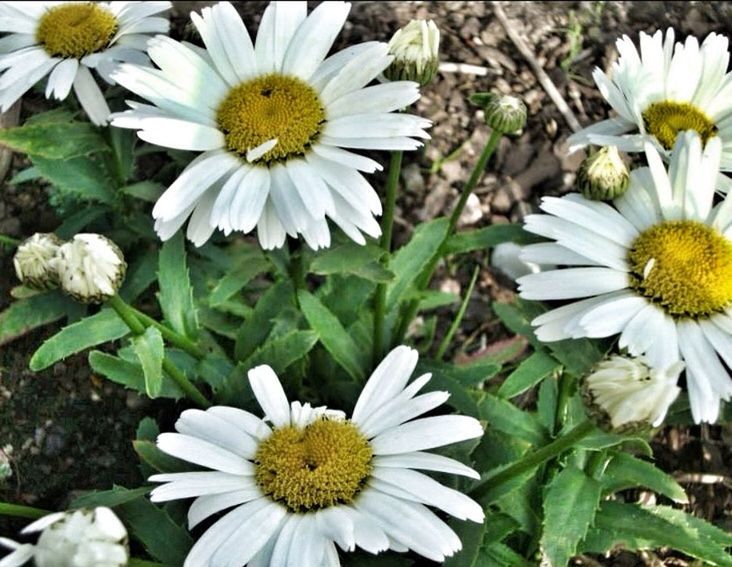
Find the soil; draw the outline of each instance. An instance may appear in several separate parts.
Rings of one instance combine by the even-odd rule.
[[[565,139],[572,131],[506,33],[488,2],[354,2],[349,20],[335,47],[368,40],[388,40],[393,32],[413,18],[434,18],[442,32],[441,61],[475,66],[459,72],[441,72],[416,105],[416,113],[433,120],[432,138],[423,152],[406,155],[397,213],[396,242],[404,242],[415,224],[450,211],[488,135],[481,112],[467,102],[469,93],[492,90],[521,97],[529,107],[529,120],[523,132],[503,140],[460,221],[463,229],[516,221],[535,208],[540,196],[570,191],[582,154],[567,155]],[[9,459],[14,474],[0,488],[0,499],[61,510],[71,498],[70,489],[108,489],[113,483],[131,486],[141,482],[130,443],[140,418],[157,412],[159,407],[92,375],[84,355],[75,356],[39,374],[28,370],[28,359],[40,343],[57,329],[49,326],[0,349],[0,460]],[[692,33],[700,38],[713,31],[730,36],[732,29],[732,8],[721,2],[515,2],[502,5],[510,22],[535,53],[538,60],[582,125],[607,117],[608,107],[590,80],[594,66],[606,69],[617,56],[613,41],[624,33],[636,41],[639,32],[674,27],[679,40]],[[653,442],[657,464],[680,479],[690,495],[688,510],[727,529],[732,529],[732,428],[728,425],[696,427],[666,427]],[[442,267],[433,285],[456,293],[467,286],[475,262],[485,265],[456,343],[472,353],[511,338],[490,310],[491,301],[511,299],[513,283],[489,267],[487,253],[479,253],[457,264]],[[0,192],[0,234],[21,238],[38,231],[51,231],[59,224],[42,187],[4,185]],[[586,565],[689,565],[683,558],[621,553],[606,558],[580,559]],[[173,17],[174,36],[198,41],[186,15],[209,2],[175,2]],[[0,249],[0,309],[8,305],[14,281],[10,251]],[[237,3],[250,30],[256,27],[265,2]],[[24,103],[22,121],[33,111],[49,103],[33,94]],[[0,534],[14,533],[20,524],[0,518]],[[23,156],[15,156],[9,177],[24,166]],[[449,320],[450,310],[441,313]]]

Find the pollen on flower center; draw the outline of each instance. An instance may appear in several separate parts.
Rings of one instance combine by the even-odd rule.
[[[67,3],[47,10],[40,20],[36,33],[36,39],[51,57],[79,58],[99,51],[108,47],[118,28],[118,22],[115,16],[108,10],[95,3]]]
[[[276,146],[258,160],[265,163],[281,161],[304,154],[317,138],[325,118],[323,106],[316,91],[305,82],[296,77],[273,73],[246,81],[233,88],[219,106],[217,112],[218,125],[225,135],[226,144],[229,150],[243,156],[249,151],[273,139],[277,140]]]
[[[302,429],[291,426],[276,429],[260,446],[255,457],[256,467],[256,480],[263,492],[271,498],[287,506],[292,512],[299,513],[351,502],[362,488],[371,471],[372,450],[367,440],[351,422],[321,419]]]
[[[688,103],[668,101],[663,101],[650,104],[643,112],[642,115],[648,132],[657,138],[663,147],[669,151],[673,148],[678,133],[687,130],[693,130],[697,132],[704,144],[717,134],[717,128],[712,120],[700,110]]]
[[[698,221],[681,220],[662,222],[642,232],[633,243],[628,255],[630,270],[631,287],[651,301],[659,304],[671,315],[677,317],[705,317],[725,309],[732,305],[732,244],[714,229]]]

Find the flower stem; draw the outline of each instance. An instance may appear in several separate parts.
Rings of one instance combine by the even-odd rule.
[[[0,245],[11,247],[17,247],[21,242],[20,240],[11,237],[0,233]]]
[[[386,187],[386,199],[384,213],[382,220],[380,245],[385,251],[384,262],[388,261],[391,251],[395,206],[402,163],[403,151],[397,150],[392,152],[390,162]],[[387,283],[379,283],[375,295],[374,318],[373,363],[375,367],[383,356],[385,310],[387,287]]]
[[[212,406],[206,398],[186,376],[165,356],[162,363],[163,369],[177,384],[186,395],[193,401],[199,405],[206,408]],[[144,333],[146,328],[137,317],[134,310],[117,295],[108,298],[107,302],[127,325],[131,332],[135,335],[140,335]]]
[[[464,299],[461,304],[459,309],[439,347],[436,356],[436,360],[442,360],[447,349],[464,316],[470,297],[472,296],[473,290],[479,274],[479,267],[476,265]]]
[[[198,359],[204,358],[206,353],[192,341],[188,338],[180,334],[137,309],[133,306],[127,304],[138,320],[146,326],[152,326],[158,329],[163,337],[173,345],[185,351]]]
[[[4,502],[0,502],[0,515],[4,515],[30,519],[38,519],[52,513],[53,512],[49,511],[33,507],[21,505],[12,504]]]
[[[596,427],[589,421],[584,421],[564,435],[535,451],[529,453],[521,459],[495,475],[482,482],[469,493],[472,498],[479,500],[498,487],[516,477],[529,471],[547,461],[559,455],[574,445],[593,431]]]
[[[450,217],[448,229],[442,242],[425,266],[416,282],[417,287],[420,291],[426,288],[439,261],[443,257],[447,242],[453,233],[470,195],[477,185],[483,174],[490,158],[494,152],[503,133],[499,130],[493,130],[490,135],[472,172]],[[413,299],[404,310],[400,325],[395,337],[395,343],[402,342],[410,324],[416,315],[420,303],[419,299]]]

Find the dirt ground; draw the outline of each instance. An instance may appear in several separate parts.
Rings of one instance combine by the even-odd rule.
[[[468,205],[461,224],[467,228],[517,221],[535,208],[540,196],[570,191],[581,155],[567,156],[565,143],[570,127],[511,40],[488,2],[354,2],[350,18],[335,47],[373,39],[388,40],[393,32],[412,18],[434,18],[442,33],[441,62],[463,65],[440,73],[417,104],[417,113],[434,121],[431,140],[423,152],[406,156],[397,215],[397,242],[405,240],[415,223],[449,212],[488,134],[480,113],[466,101],[474,91],[493,90],[522,97],[529,109],[529,122],[522,133],[501,142],[495,158]],[[37,331],[0,350],[0,450],[0,463],[7,458],[14,473],[0,488],[1,499],[55,509],[63,507],[70,499],[69,489],[109,488],[112,483],[131,485],[140,482],[130,442],[140,418],[163,409],[92,375],[82,354],[37,374],[27,370],[30,354],[55,329]],[[702,38],[711,31],[732,35],[732,9],[721,2],[509,2],[502,6],[511,26],[525,40],[581,125],[607,117],[607,107],[591,81],[593,67],[607,68],[616,55],[614,40],[624,33],[636,40],[639,32],[674,27],[680,40],[690,33]],[[732,427],[725,425],[686,428],[668,427],[653,441],[657,461],[663,469],[674,474],[690,494],[689,510],[732,530]],[[19,237],[54,229],[59,221],[48,206],[44,188],[4,185],[0,191],[0,234]],[[459,339],[470,352],[508,336],[489,308],[492,300],[511,298],[511,282],[487,268],[482,272]],[[455,292],[466,286],[475,261],[488,265],[486,253],[441,271],[434,285]],[[607,565],[687,565],[683,558],[659,559],[621,554],[600,561]],[[186,13],[206,2],[175,2],[174,35],[196,41]],[[0,309],[7,305],[14,278],[10,252],[0,249]],[[250,31],[258,22],[264,2],[238,4]],[[12,533],[17,525],[0,520],[0,534]],[[44,100],[30,100],[25,109],[45,106]],[[12,167],[17,171],[23,160],[17,156]]]

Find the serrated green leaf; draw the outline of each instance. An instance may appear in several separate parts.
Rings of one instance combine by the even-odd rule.
[[[558,395],[558,380],[553,377],[549,377],[542,381],[539,388],[537,400],[537,416],[539,420],[548,431],[555,431]]]
[[[129,303],[133,301],[149,287],[157,278],[155,268],[158,261],[158,255],[157,250],[152,249],[147,251],[130,263],[125,276],[125,280],[119,292],[120,297]]]
[[[270,267],[269,262],[263,257],[254,257],[247,261],[247,263],[237,268],[223,276],[218,282],[212,291],[209,297],[209,305],[215,307],[222,304],[233,295],[240,291],[256,276],[261,273],[268,271]]]
[[[548,432],[533,414],[522,410],[507,401],[490,394],[486,393],[479,405],[481,418],[487,420],[488,426],[517,437],[533,445],[540,446],[546,443],[549,438]]]
[[[41,293],[28,298],[15,301],[6,309],[0,313],[0,345],[3,345],[19,337],[33,329],[56,321],[68,314],[75,306],[75,302],[57,290]]]
[[[544,352],[540,351],[536,351],[519,365],[506,379],[500,387],[498,391],[498,395],[504,398],[511,398],[520,394],[530,389],[547,376],[555,372],[560,368],[560,364],[555,359]]]
[[[18,152],[52,160],[65,160],[109,149],[98,128],[87,122],[54,122],[33,123],[13,128],[5,128],[0,130],[0,143]]]
[[[111,381],[146,395],[146,387],[145,378],[142,367],[138,364],[98,351],[91,351],[88,358],[91,368]],[[185,396],[174,381],[164,374],[159,396],[177,399]]]
[[[66,159],[50,159],[38,157],[32,157],[33,163],[41,175],[59,191],[80,200],[97,202],[112,205],[116,200],[116,190],[115,185],[99,161],[86,157],[77,157]]]
[[[183,234],[180,230],[174,237],[164,243],[159,254],[158,280],[160,289],[158,298],[164,317],[174,330],[193,339],[197,338],[199,329],[196,309],[193,298],[193,292],[190,282]]]
[[[129,489],[119,486],[113,488],[105,491],[94,491],[88,492],[74,499],[69,506],[70,509],[91,508],[102,506],[113,508],[130,501],[137,499],[146,495],[154,487],[142,487],[134,489]]]
[[[385,283],[391,281],[395,275],[380,264],[380,260],[385,253],[383,249],[372,244],[361,246],[350,242],[327,250],[318,254],[310,265],[310,272],[321,275],[342,274],[350,274],[371,281],[379,283]]]
[[[589,528],[593,523],[600,502],[601,486],[598,481],[588,476],[582,471],[570,465],[560,472],[547,487],[544,502],[544,522],[541,543],[544,553],[552,567],[565,567],[577,551],[578,544],[583,540]]]
[[[350,336],[336,316],[316,297],[305,290],[298,291],[298,297],[302,311],[310,326],[317,334],[323,345],[333,357],[338,364],[353,378],[358,381],[365,379],[365,373],[360,362],[362,357],[358,346]]]
[[[151,326],[145,329],[143,334],[133,337],[132,344],[134,350],[140,362],[143,372],[145,383],[145,390],[148,397],[155,398],[159,396],[162,389],[163,373],[162,365],[165,352],[164,342],[160,331],[156,328]]]
[[[640,487],[645,487],[665,496],[678,503],[687,503],[688,499],[684,490],[673,478],[649,462],[644,461],[626,453],[620,453],[613,457],[603,474],[601,480],[604,492],[609,494],[629,488]]]
[[[294,294],[292,286],[288,281],[281,281],[268,288],[257,302],[251,317],[242,324],[236,336],[235,355],[238,360],[245,360],[262,344],[272,329],[273,322],[283,310],[294,307]]]
[[[495,246],[501,243],[510,242],[514,242],[518,244],[527,244],[541,240],[534,235],[525,231],[520,224],[497,224],[474,230],[460,232],[450,237],[446,244],[446,254],[460,254],[469,252],[486,250]]]
[[[319,335],[313,331],[294,330],[285,334],[277,336],[267,341],[260,347],[242,364],[250,368],[262,364],[269,364],[278,374],[282,373],[292,364],[306,355],[318,341]]]
[[[388,267],[396,276],[387,289],[386,311],[391,311],[400,302],[422,270],[437,250],[447,234],[449,223],[447,218],[440,218],[418,225],[410,241],[396,252],[388,266]]]
[[[143,181],[124,186],[120,188],[121,192],[144,201],[151,202],[156,202],[158,198],[162,195],[164,188],[160,183],[149,181]]]
[[[536,567],[532,563],[528,561],[508,546],[502,543],[493,543],[487,545],[481,549],[478,559],[477,565],[488,567],[488,566],[513,567]]]

